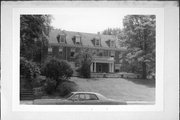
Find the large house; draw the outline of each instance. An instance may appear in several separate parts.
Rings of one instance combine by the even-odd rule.
[[[112,35],[108,35],[96,34],[89,33],[75,32],[62,30],[56,29],[52,29],[49,35],[49,41],[48,54],[57,58],[60,59],[66,60],[71,64],[72,68],[76,69],[79,65],[75,63],[75,55],[79,53],[79,51],[85,48],[88,48],[93,54],[93,61],[90,68],[92,73],[110,73],[119,72],[121,68],[121,61],[122,53],[126,50],[119,45],[117,37]]]

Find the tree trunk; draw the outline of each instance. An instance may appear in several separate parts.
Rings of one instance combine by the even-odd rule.
[[[142,70],[143,68],[142,74],[142,78],[145,79],[146,79],[146,74],[147,76],[146,71],[146,63],[144,61],[142,64]]]

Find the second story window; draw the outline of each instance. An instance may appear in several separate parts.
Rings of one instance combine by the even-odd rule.
[[[48,53],[52,53],[52,48],[50,46],[48,49]]]
[[[59,50],[59,55],[62,55],[63,53],[63,48],[60,47]]]
[[[70,57],[75,57],[75,48],[71,48],[70,55]]]
[[[65,35],[58,35],[57,38],[58,43],[65,43],[66,37]]]
[[[49,47],[48,50],[48,55],[52,55],[53,49],[52,51],[52,47]]]
[[[115,57],[115,51],[111,51],[110,56],[111,57]]]

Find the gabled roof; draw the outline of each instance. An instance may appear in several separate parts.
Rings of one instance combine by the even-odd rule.
[[[119,44],[117,39],[116,36],[110,35],[103,35],[99,34],[87,33],[80,32],[68,31],[63,30],[63,31],[59,29],[55,29],[51,30],[51,31],[49,35],[49,44],[59,44],[57,40],[57,35],[65,34],[66,36],[66,44],[73,46],[74,44],[72,38],[75,36],[80,35],[82,44],[82,46],[93,47],[95,47],[92,41],[95,38],[100,38],[101,44],[100,48],[101,47],[105,48],[109,48],[109,47],[107,43],[108,40],[114,40],[116,45],[116,48],[119,48]]]

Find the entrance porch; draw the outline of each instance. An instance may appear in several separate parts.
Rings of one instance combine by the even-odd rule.
[[[93,62],[92,63],[90,69],[91,67],[91,72],[94,73],[114,73],[114,58],[110,57],[105,57],[107,58],[101,57],[95,57]]]

